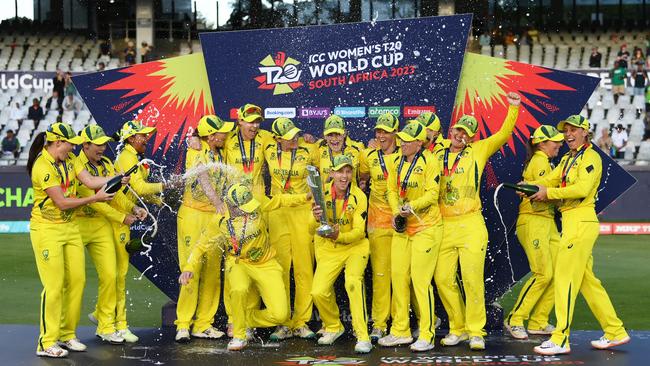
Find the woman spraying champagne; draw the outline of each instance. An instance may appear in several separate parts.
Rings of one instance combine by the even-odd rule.
[[[553,305],[553,259],[556,255],[560,238],[554,219],[555,208],[553,204],[532,201],[527,197],[523,197],[519,209],[519,213],[516,229],[516,235],[527,256],[532,275],[523,287],[514,307],[505,320],[505,326],[513,338],[520,339],[528,339],[528,334],[523,322],[528,319],[528,333],[538,335],[548,335],[555,329],[548,322],[548,317]],[[523,176],[524,180],[530,181],[547,176],[552,171],[551,159],[556,157],[564,139],[562,134],[553,126],[542,125],[534,131],[529,141],[531,148],[530,155],[524,169]],[[526,194],[536,191],[537,187],[532,185],[533,190],[527,191]]]

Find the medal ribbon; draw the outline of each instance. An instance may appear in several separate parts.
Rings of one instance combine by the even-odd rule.
[[[242,157],[242,161],[243,169],[246,174],[252,173],[254,168],[255,146],[255,139],[250,141],[250,159],[248,159],[244,148],[244,141],[240,130],[238,133],[238,138],[240,153]]]
[[[292,171],[294,164],[297,151],[297,149],[291,149],[291,157],[289,171],[285,180],[282,186],[285,191],[289,189],[291,185],[290,182],[291,171]],[[282,150],[279,143],[278,142],[277,149],[277,156],[280,172],[282,169]],[[282,174],[281,177],[282,179]]]
[[[420,150],[414,157],[412,162],[404,178],[404,181],[401,181],[401,171],[403,167],[404,162],[406,161],[406,157],[402,156],[400,163],[398,167],[397,176],[397,184],[400,188],[400,197],[403,198],[406,196],[406,191],[411,174],[421,154]]]
[[[333,182],[332,184],[331,190],[332,200],[332,216],[335,221],[335,225],[339,223],[340,219],[337,218],[336,205],[337,196],[336,198],[336,192],[333,186],[334,184]],[[342,211],[341,220],[345,214],[348,204],[350,193],[350,184],[347,189],[345,194],[342,209]]]
[[[456,157],[452,167],[450,171],[448,167],[448,162],[449,158],[450,148],[446,148],[445,150],[444,157],[444,168],[443,175],[446,176],[451,176],[456,170],[461,158],[465,148],[464,148],[460,151]]]
[[[243,244],[242,243],[245,237],[248,215],[244,215],[244,221],[242,229],[241,240],[237,241],[235,230],[233,224],[232,218],[230,218],[226,221],[230,236],[230,240],[234,251],[236,256],[238,257],[240,256]]]
[[[584,144],[586,145],[583,145],[581,150],[577,152],[570,164],[569,163],[569,159],[567,159],[564,165],[561,176],[561,187],[566,187],[566,179],[570,170],[574,165],[579,157],[583,154],[590,145],[588,144]]]

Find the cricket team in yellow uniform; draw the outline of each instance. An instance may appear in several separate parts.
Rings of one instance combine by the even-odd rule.
[[[184,188],[177,224],[180,295],[177,302],[176,341],[186,342],[193,338],[218,339],[229,335],[228,350],[245,349],[256,327],[275,327],[270,339],[277,342],[291,337],[316,338],[319,345],[331,345],[345,332],[333,284],[343,271],[357,353],[370,353],[374,342],[386,348],[407,345],[416,353],[434,349],[436,325],[434,283],[449,318],[449,332],[439,343],[450,347],[467,340],[472,350],[485,350],[486,321],[484,267],[488,236],[481,210],[480,187],[485,164],[510,138],[519,114],[520,96],[510,92],[508,113],[500,129],[486,139],[476,140],[479,123],[473,116],[464,115],[451,126],[448,140],[442,137],[440,119],[433,113],[424,113],[399,129],[399,120],[391,114],[380,115],[375,124],[375,138],[367,147],[349,137],[344,119],[334,114],[325,120],[322,140],[304,133],[287,117],[274,120],[269,132],[259,128],[264,119],[261,108],[250,103],[240,108],[236,124],[212,115],[203,116],[188,142],[183,180],[151,183],[149,161],[144,158],[147,141],[156,129],[128,120],[118,134],[122,147],[114,163],[104,155],[109,138],[98,125],[90,125],[76,135],[66,123],[55,123],[37,137],[30,150],[28,170],[32,178],[35,199],[30,234],[42,286],[38,356],[65,357],[69,351],[84,351],[87,347],[76,338],[84,281],[84,247],[88,249],[99,276],[98,301],[90,319],[97,324],[96,336],[113,344],[139,341],[127,324],[125,280],[129,265],[129,251],[143,244],[130,236],[129,225],[150,215],[144,203],[162,204],[161,193],[169,189]],[[606,333],[592,343],[593,348],[605,349],[627,343],[630,339],[602,285],[594,275],[592,249],[599,232],[594,206],[602,170],[601,160],[588,141],[589,122],[582,116],[571,116],[554,127],[542,125],[530,135],[531,152],[524,168],[522,182],[536,186],[536,193],[522,196],[516,234],[526,253],[533,273],[503,324],[512,337],[525,340],[530,333],[551,337],[533,350],[543,355],[568,354],[571,322],[577,293],[581,291]],[[229,324],[226,333],[212,326],[222,293]],[[570,150],[555,168],[551,164],[564,140]],[[309,328],[314,306],[323,322],[318,333]],[[367,294],[364,274],[369,261],[372,269],[372,295]],[[321,180],[308,182],[308,165],[318,169]],[[562,236],[554,223],[555,208],[562,214]],[[372,296],[372,327],[369,333],[368,296]],[[410,328],[410,310],[418,316],[417,329]],[[312,197],[313,184],[322,186],[322,197]],[[121,181],[119,190],[107,189],[110,179]],[[549,325],[549,315],[554,306],[557,320],[556,326]],[[77,144],[83,145],[77,157],[70,152]],[[292,297],[289,285],[292,271],[295,289]],[[321,231],[323,221],[331,226]]]

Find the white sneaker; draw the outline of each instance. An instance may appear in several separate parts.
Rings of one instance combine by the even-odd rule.
[[[485,341],[483,337],[478,336],[474,336],[472,337],[471,337],[469,342],[469,346],[471,350],[485,350]]]
[[[441,320],[438,316],[437,318],[436,316],[434,324],[434,329],[438,329],[441,324]]]
[[[76,338],[63,342],[59,341],[58,344],[61,347],[66,349],[70,351],[78,352],[82,352],[86,351],[87,347],[87,346],[82,343],[77,339]]]
[[[230,351],[239,351],[243,349],[243,348],[247,346],[247,341],[243,339],[236,338],[232,338],[234,339],[231,339],[226,348]]]
[[[68,351],[62,348],[55,344],[46,349],[42,350],[37,350],[36,353],[37,356],[45,357],[58,358],[63,358],[68,356]]]
[[[468,334],[466,333],[461,334],[460,336],[455,334],[449,333],[441,340],[441,345],[446,346],[454,346],[463,341],[465,341],[469,339]]]
[[[364,353],[362,354],[369,353],[372,349],[372,343],[369,341],[357,341],[357,342],[354,349],[356,353]]]
[[[334,332],[326,332],[328,331],[323,332],[321,337],[318,340],[318,344],[321,345],[332,345],[340,336],[344,334],[344,331],[340,330],[342,331]]]
[[[138,337],[131,332],[127,327],[126,329],[120,330],[118,331],[127,343],[134,343],[138,341],[139,339],[139,337]]]
[[[509,325],[506,320],[504,324],[504,326],[513,338],[523,340],[528,338],[528,335],[524,326],[513,326]]]
[[[378,340],[378,344],[384,347],[391,347],[405,345],[409,344],[413,342],[413,338],[411,337],[401,337],[395,336],[391,334],[386,335],[388,336],[383,337]]]
[[[95,315],[94,312],[93,313],[89,313],[88,316],[89,321],[95,325],[98,325],[98,320]]]
[[[418,339],[417,341],[411,344],[409,348],[412,350],[410,351],[418,352],[422,352],[431,350],[435,347],[433,343],[430,343],[424,340],[422,340]]]
[[[119,334],[120,333],[116,331],[112,333],[99,334],[95,334],[103,341],[108,342],[111,344],[123,344],[125,341],[123,337]]]
[[[626,337],[619,340],[611,340],[607,338],[603,335],[600,339],[591,341],[591,344],[594,348],[603,350],[625,344],[629,342],[631,340],[629,336],[626,336]]]
[[[381,338],[385,336],[385,332],[383,329],[374,327],[376,328],[373,328],[369,336],[370,336],[371,341],[376,342]]]
[[[545,355],[549,355],[566,354],[570,353],[570,348],[568,344],[564,347],[557,345],[548,339],[547,341],[545,341],[539,346],[534,347],[534,351],[539,354]]]
[[[188,329],[178,329],[176,333],[175,340],[177,342],[181,343],[185,343],[190,341],[190,334]]]
[[[555,328],[553,325],[548,324],[545,328],[541,329],[528,329],[528,333],[532,335],[551,335]]]
[[[302,327],[297,328],[293,330],[293,336],[295,336],[304,339],[312,339],[316,337],[316,335],[307,325],[303,325]]]
[[[213,327],[209,327],[211,328],[208,328],[202,332],[192,332],[191,334],[193,337],[205,339],[217,339],[222,338],[225,334],[224,332],[220,331]]]
[[[227,323],[227,328],[226,333],[229,338],[233,338],[234,333],[234,328],[232,323]]]
[[[284,326],[277,326],[274,332],[269,337],[270,341],[274,341],[275,342],[287,339],[292,337],[293,335],[291,331],[288,327]]]

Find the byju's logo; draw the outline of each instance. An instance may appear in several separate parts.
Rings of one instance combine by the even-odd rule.
[[[299,68],[300,62],[288,56],[283,52],[277,52],[274,58],[270,54],[262,60],[258,69],[262,74],[254,78],[261,84],[257,88],[262,89],[273,90],[274,95],[293,93],[294,90],[303,85],[299,80],[302,72]]]

